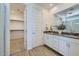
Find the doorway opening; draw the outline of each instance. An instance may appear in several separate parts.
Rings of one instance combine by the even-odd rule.
[[[10,55],[11,55],[18,52],[22,51],[26,48],[24,46],[26,42],[25,41],[24,39],[25,33],[24,34],[25,28],[24,29],[25,25],[24,27],[25,20],[24,16],[25,6],[25,5],[21,3],[11,3],[10,6]]]

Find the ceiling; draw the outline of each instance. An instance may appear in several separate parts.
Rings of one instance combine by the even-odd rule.
[[[24,14],[25,4],[21,3],[12,3],[10,4],[11,12],[18,12],[22,14]],[[61,4],[59,3],[36,3],[36,5],[41,6],[43,8],[50,9],[57,5]]]
[[[53,8],[55,6],[61,4],[59,3],[39,3],[37,4],[44,8],[49,9]]]

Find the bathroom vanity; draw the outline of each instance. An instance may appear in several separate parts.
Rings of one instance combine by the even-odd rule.
[[[58,32],[48,31],[44,31],[44,44],[46,45],[52,49],[65,56],[79,56],[79,36],[78,35],[76,36],[69,34],[66,33],[59,35]]]

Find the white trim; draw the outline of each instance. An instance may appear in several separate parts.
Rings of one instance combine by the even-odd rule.
[[[33,22],[32,17],[32,4],[27,4],[27,50],[31,50],[33,48],[32,45],[32,26],[31,26]]]
[[[9,56],[10,54],[10,31],[9,27],[10,23],[10,18],[9,20],[10,16],[10,9],[9,4],[4,4],[5,8],[4,6],[6,16],[5,17],[5,56]]]
[[[24,16],[24,49],[28,50],[27,49],[27,8],[25,4]]]
[[[4,5],[2,4],[0,4],[0,9],[1,7],[0,11],[1,15],[0,13],[1,17],[0,19],[1,19],[0,23],[1,22],[0,26],[1,30],[0,33],[2,30],[3,33],[1,33],[0,42],[0,56],[4,56],[4,54],[5,50],[4,52],[5,46],[5,41],[4,43],[5,39],[4,35],[5,36],[4,34],[5,34],[4,28],[5,30],[4,21],[4,14],[5,16]]]
[[[10,27],[9,29],[10,21],[10,4],[4,4],[5,8],[6,6],[6,10],[5,15],[6,13],[5,21],[6,25],[5,23],[5,56],[10,56]],[[26,50],[26,40],[25,35],[28,33],[25,33],[26,29],[25,31],[24,29],[24,46]],[[26,22],[25,24],[26,20],[26,15],[24,14],[24,28],[26,24]],[[27,10],[25,10],[24,13],[26,13],[25,11]]]

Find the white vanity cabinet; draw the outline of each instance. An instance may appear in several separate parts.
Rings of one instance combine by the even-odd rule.
[[[50,47],[51,49],[53,47],[52,44],[53,46],[52,39],[51,35],[47,34],[44,34],[44,44]]]
[[[51,41],[52,49],[53,49],[57,51],[58,51],[58,47],[59,43],[58,45],[59,40],[58,40],[57,36],[53,35],[51,35],[52,37],[51,36]]]
[[[68,55],[68,50],[69,50],[68,45],[69,41],[68,43],[67,40],[64,40],[67,38],[55,35],[48,34],[44,34],[44,44],[55,50],[61,54],[64,55]],[[63,38],[64,38],[64,39],[63,40]]]
[[[44,34],[44,44],[48,46],[61,54],[65,56],[79,56],[79,40],[77,39],[70,38],[62,36],[53,35],[49,34]]]
[[[64,55],[65,55],[67,51],[65,51],[69,48],[66,46],[66,42],[63,40],[59,39],[59,53],[63,54]]]
[[[79,56],[79,44],[75,43],[71,43],[70,45],[69,54],[71,56]]]
[[[56,37],[53,35],[48,34],[44,34],[44,44],[57,51],[58,49],[58,40],[54,38]]]
[[[58,44],[59,49],[58,52],[62,54],[63,55],[64,55],[68,56],[69,52],[69,43],[70,45],[69,40],[66,40],[69,38],[61,37],[57,36],[59,37],[59,46]]]
[[[48,34],[44,34],[44,41],[43,39],[44,44],[48,45],[49,47],[49,41],[51,40],[48,40],[48,36],[50,36]]]
[[[70,42],[69,53],[70,56],[79,56],[79,40],[78,39],[74,39],[74,40]]]

